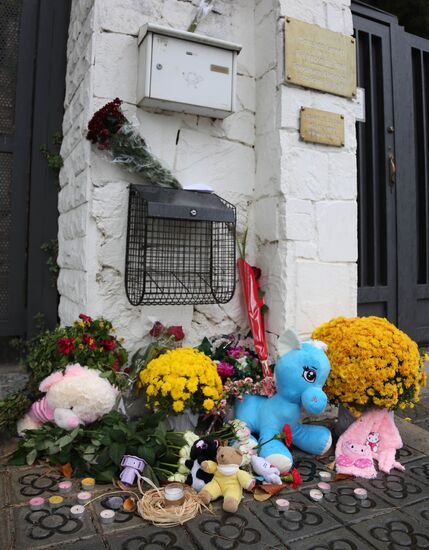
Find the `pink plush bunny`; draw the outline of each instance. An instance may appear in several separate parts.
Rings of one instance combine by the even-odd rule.
[[[376,477],[377,474],[372,460],[376,460],[381,471],[388,473],[394,468],[403,471],[405,467],[395,460],[396,451],[403,446],[402,440],[393,418],[393,414],[386,409],[369,409],[344,432],[337,442],[336,451],[336,466],[338,473],[352,474],[358,477],[371,478]]]

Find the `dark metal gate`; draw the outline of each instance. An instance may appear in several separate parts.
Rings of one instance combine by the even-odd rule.
[[[359,211],[358,310],[360,315],[372,314],[386,317],[422,344],[429,340],[429,41],[405,32],[398,24],[396,17],[355,1],[352,6],[357,47],[358,85],[365,89],[365,122],[357,122],[358,152],[358,205]]]
[[[65,81],[66,46],[70,5],[69,0],[0,0],[0,336],[32,334],[34,327],[34,317],[40,312],[49,326],[57,321],[57,291],[51,284],[49,272],[46,265],[46,254],[39,248],[46,242],[57,237],[57,195],[56,178],[41,155],[40,146],[51,143],[53,133],[61,130]]]

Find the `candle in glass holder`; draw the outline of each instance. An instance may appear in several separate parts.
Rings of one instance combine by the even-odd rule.
[[[72,482],[70,481],[63,481],[59,483],[58,484],[58,489],[60,493],[67,493],[71,492],[72,488]]]
[[[77,498],[79,504],[84,505],[88,503],[91,499],[92,497],[91,493],[86,491],[81,491],[83,492],[78,493]]]
[[[359,500],[363,500],[367,499],[367,492],[365,489],[361,488],[356,488],[355,490],[354,488],[354,493],[355,497],[359,499]]]
[[[331,488],[330,484],[325,482],[319,482],[317,486],[320,491],[325,494],[330,492]]]
[[[83,517],[85,512],[85,507],[81,505],[75,505],[70,508],[70,517],[74,519],[79,519]]]
[[[323,498],[323,493],[319,490],[317,489],[313,489],[312,491],[311,489],[309,495],[312,500],[316,502],[320,502]]]
[[[165,503],[168,505],[180,505],[183,503],[185,498],[183,485],[179,483],[171,483],[164,488]]]
[[[29,506],[32,511],[37,511],[42,509],[45,503],[45,499],[42,497],[35,497],[29,500]]]
[[[330,481],[332,479],[332,475],[330,472],[324,471],[320,471],[319,474],[320,479],[324,482]]]
[[[276,507],[278,511],[283,512],[287,511],[289,508],[290,503],[289,502],[287,499],[278,499],[274,502],[276,503]]]
[[[81,484],[83,490],[86,491],[90,491],[94,490],[95,484],[95,479],[89,477],[87,478],[82,479]]]
[[[54,495],[54,496],[49,497],[48,501],[51,509],[55,509],[61,507],[64,503],[64,498],[58,495]]]
[[[115,516],[115,512],[112,510],[104,510],[100,512],[100,519],[103,524],[110,524],[114,522]]]

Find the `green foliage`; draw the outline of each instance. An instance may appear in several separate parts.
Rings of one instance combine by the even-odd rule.
[[[41,246],[41,250],[47,254],[48,256],[46,263],[47,263],[48,269],[51,274],[51,285],[56,288],[57,284],[57,280],[59,273],[60,269],[57,262],[58,256],[58,239],[53,239],[48,241]]]
[[[23,392],[12,394],[0,401],[0,432],[11,432],[16,431],[16,420],[24,415],[28,411],[33,401]]]
[[[52,143],[56,150],[51,151],[47,148],[46,144],[40,145],[40,151],[44,158],[45,158],[50,169],[51,169],[58,174],[63,165],[63,160],[59,152],[60,147],[62,142],[62,135],[59,133],[55,133],[52,137]]]
[[[120,473],[120,463],[124,454],[134,455],[144,459],[147,463],[143,474],[157,484],[176,471],[180,448],[187,443],[180,434],[166,431],[163,421],[163,415],[159,413],[146,415],[134,421],[129,421],[123,414],[113,411],[89,426],[79,426],[70,432],[62,429],[51,423],[47,423],[37,430],[27,430],[16,451],[8,463],[15,465],[33,464],[37,459],[43,459],[54,465],[71,463],[74,477],[92,476],[100,483],[112,481]]]

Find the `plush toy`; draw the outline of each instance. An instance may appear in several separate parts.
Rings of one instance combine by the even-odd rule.
[[[93,422],[113,409],[120,392],[105,379],[101,377],[100,371],[76,364],[69,364],[64,371],[56,371],[42,381],[39,386],[40,392],[46,392],[46,396],[33,404],[30,410],[18,423],[18,432],[21,436],[25,429],[36,429],[44,423],[49,421],[54,422],[63,429],[70,430],[82,423],[87,424]]]
[[[313,455],[320,455],[329,450],[332,442],[331,433],[327,427],[304,424],[300,424],[301,407],[311,414],[320,414],[324,410],[327,403],[327,397],[322,388],[330,372],[330,363],[325,353],[326,345],[321,342],[310,340],[300,343],[293,330],[289,330],[279,339],[278,346],[280,357],[277,361],[274,374],[278,392],[270,398],[245,394],[244,399],[236,402],[235,416],[246,423],[253,434],[258,434],[260,445],[282,432],[284,425],[289,424],[291,429],[293,442],[295,446]],[[275,439],[260,447],[259,454],[282,473],[290,471],[293,461],[290,451],[280,439]]]
[[[241,452],[237,449],[232,447],[219,447],[216,456],[216,462],[210,461],[205,461],[200,465],[204,471],[214,474],[213,480],[206,484],[203,490],[199,493],[202,501],[206,504],[222,496],[224,497],[223,504],[223,509],[227,512],[233,513],[236,512],[242,497],[242,489],[252,490],[255,484],[254,478],[248,473],[239,469],[241,465],[243,456]]]
[[[190,471],[185,482],[193,487],[198,492],[200,492],[206,484],[212,480],[213,474],[207,472],[201,469],[201,463],[205,461],[215,461],[217,450],[219,446],[219,441],[207,438],[201,438],[193,443],[190,453],[190,459],[185,461],[185,465]]]
[[[256,455],[252,455],[250,461],[253,471],[258,475],[263,477],[265,482],[272,484],[277,484],[281,485],[282,481],[280,477],[280,473],[279,469],[272,465],[265,459]]]
[[[344,473],[366,478],[374,478],[377,474],[372,460],[376,460],[381,471],[388,473],[394,468],[402,471],[406,468],[395,460],[396,451],[402,447],[402,440],[393,418],[393,414],[386,409],[370,409],[361,415],[339,438],[336,447],[336,468],[338,473]]]

